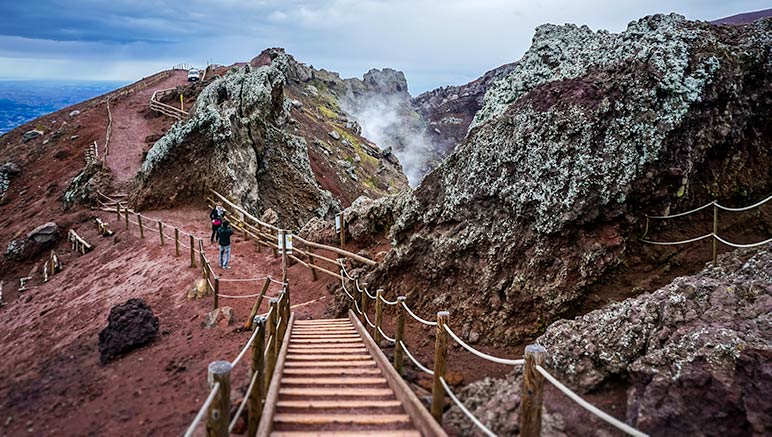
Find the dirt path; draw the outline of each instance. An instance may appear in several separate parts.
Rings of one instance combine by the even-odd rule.
[[[113,119],[112,135],[108,150],[107,163],[113,175],[113,189],[118,190],[124,190],[140,167],[144,152],[148,144],[154,142],[146,140],[149,136],[156,135],[166,131],[175,121],[169,117],[163,116],[149,111],[148,104],[150,98],[155,90],[173,88],[187,83],[187,73],[181,70],[174,71],[172,75],[144,89],[139,90],[125,97],[111,103],[111,111]]]

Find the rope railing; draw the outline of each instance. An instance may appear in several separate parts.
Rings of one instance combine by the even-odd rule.
[[[716,201],[713,201],[688,211],[676,214],[661,216],[645,215],[646,219],[644,233],[639,239],[642,243],[663,246],[673,246],[687,244],[710,238],[712,238],[713,242],[712,248],[713,256],[712,258],[714,265],[717,260],[718,250],[717,243],[720,242],[728,246],[735,248],[749,248],[761,246],[772,242],[772,238],[760,242],[743,244],[731,242],[720,236],[718,229],[718,211],[722,210],[730,212],[737,212],[748,211],[760,207],[772,199],[772,196],[768,196],[760,201],[748,206],[735,208],[723,206]],[[654,241],[646,238],[649,232],[650,224],[650,219],[671,219],[690,215],[712,206],[713,208],[713,228],[712,232],[704,235],[689,239],[678,241]]]
[[[384,304],[392,306],[398,304],[398,301],[390,301],[386,299],[381,295],[380,299]]]
[[[193,434],[196,428],[204,417],[207,411],[210,407],[215,397],[218,393],[221,384],[217,382],[212,385],[209,395],[202,405],[194,419],[185,432],[184,437],[191,437]]]
[[[533,390],[525,387],[534,384],[533,375],[536,370],[528,371],[543,362],[543,354],[540,361],[531,354],[529,364],[529,349],[535,345],[526,346],[525,358],[511,359],[490,355],[471,346],[452,330],[447,322],[448,312],[438,312],[436,322],[425,319],[419,316],[409,307],[404,296],[399,296],[396,301],[389,301],[383,297],[383,290],[379,289],[374,296],[364,287],[359,286],[357,277],[351,276],[341,261],[339,272],[341,287],[348,299],[353,302],[353,309],[364,326],[371,328],[377,344],[382,340],[394,345],[394,365],[399,373],[402,373],[403,359],[404,355],[420,371],[432,376],[434,380],[432,395],[432,415],[441,423],[444,412],[444,398],[446,394],[465,416],[484,434],[488,436],[496,435],[469,410],[452,390],[445,379],[445,365],[447,357],[447,337],[451,338],[466,351],[479,358],[495,363],[510,366],[524,366],[523,399],[521,403],[521,435],[534,436],[540,434],[540,422],[532,418],[541,415],[541,402],[544,395],[534,396],[533,391],[542,391],[541,385]],[[436,326],[434,370],[421,363],[409,349],[404,340],[404,318],[402,314],[406,314],[425,326]],[[381,304],[394,305],[397,311],[397,333],[394,338],[387,336],[382,327]],[[376,302],[376,320],[374,324],[365,310],[369,298]],[[600,412],[604,420],[610,417],[617,423],[608,422],[616,426],[623,423],[594,407],[593,412]],[[348,281],[354,282],[357,290],[351,290],[361,298],[361,307],[358,297],[351,293],[346,285]],[[630,435],[645,435],[626,424],[622,429],[635,431]],[[539,349],[544,350],[539,346],[535,346]]]
[[[240,417],[249,399],[249,396],[244,396],[233,418],[228,427],[228,431],[232,432]],[[251,393],[254,388],[254,385],[258,378],[259,373],[255,372],[252,377],[249,385],[247,389],[247,393]]]
[[[434,375],[433,371],[422,364],[414,357],[407,347],[404,342],[400,340],[399,344],[401,348],[412,362],[418,368],[422,371],[430,375]]]
[[[439,379],[446,393],[456,405],[463,414],[467,416],[467,418],[471,420],[473,424],[479,428],[484,434],[490,437],[496,437],[496,434],[494,433],[487,427],[475,416],[471,413],[455,394],[451,389],[447,383],[444,377],[440,377]]]
[[[554,386],[580,406],[618,429],[630,435],[637,437],[648,437],[648,435],[634,428],[604,412],[582,398],[559,381],[541,366],[536,364],[535,369]]]
[[[763,205],[772,199],[772,194],[758,202],[745,207],[736,207],[738,208],[723,206],[715,200],[698,207],[691,210],[680,213],[669,215],[660,216],[650,215],[646,215],[646,218],[655,219],[671,219],[690,215],[712,206],[716,207],[723,210],[733,212],[740,212],[753,209]]]
[[[382,337],[386,340],[391,343],[396,343],[396,339],[388,336],[382,329],[380,326],[376,328],[380,333]]]
[[[487,354],[476,349],[464,342],[448,325],[443,325],[445,331],[460,345],[469,352],[478,357],[493,362],[513,366],[518,366],[523,365],[525,361],[522,359],[507,359],[494,356]]]
[[[437,322],[429,321],[422,318],[417,315],[409,308],[405,302],[406,301],[402,301],[401,304],[410,316],[415,320],[425,325],[430,326],[437,326]]]

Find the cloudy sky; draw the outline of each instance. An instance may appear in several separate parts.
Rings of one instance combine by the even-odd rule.
[[[405,71],[412,95],[446,84],[461,84],[479,77],[483,72],[519,58],[529,45],[535,27],[543,22],[588,24],[592,29],[623,30],[630,21],[652,13],[677,12],[691,19],[710,20],[739,13],[769,8],[771,1],[731,0],[544,0],[539,1],[511,0],[447,0],[435,1],[413,0],[190,0],[177,2],[157,0],[35,0],[31,1],[1,1],[0,6],[0,79],[29,79],[50,78],[122,80],[131,81],[178,63],[205,65],[208,61],[224,64],[248,60],[267,47],[284,47],[300,61],[339,72],[345,77],[360,76],[370,68],[391,67]]]

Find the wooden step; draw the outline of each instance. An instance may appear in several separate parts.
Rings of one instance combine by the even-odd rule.
[[[358,354],[367,353],[367,349],[363,347],[359,348],[354,348],[350,347],[344,348],[327,349],[313,348],[310,349],[306,348],[301,348],[292,347],[288,348],[288,354],[302,354],[306,353],[319,354],[344,354],[349,353]]]
[[[291,340],[312,339],[347,339],[352,340],[362,338],[357,334],[298,334],[292,333]]]
[[[297,354],[289,355],[289,353],[286,357],[286,361],[319,361],[323,360],[332,361],[349,361],[368,360],[372,360],[372,357],[369,355],[323,355],[301,354]]]
[[[381,374],[380,369],[358,368],[286,368],[283,372],[284,375],[300,376],[309,375],[327,376],[342,375],[377,375]]]
[[[341,424],[376,425],[410,423],[409,417],[405,414],[373,414],[361,415],[339,414],[297,414],[279,413],[274,415],[273,419],[274,423],[280,423],[310,425]]]
[[[337,377],[315,378],[291,377],[284,377],[280,380],[282,384],[304,385],[361,385],[386,384],[386,379],[381,377]]]
[[[285,362],[285,368],[334,368],[355,367],[359,368],[364,367],[373,367],[377,365],[373,360],[349,361],[325,361],[322,359],[316,362],[310,361],[303,361]]]
[[[351,335],[355,335],[358,333],[352,329],[292,329],[292,335]]]
[[[321,338],[297,339],[291,336],[290,343],[352,343],[354,339],[352,338]]]
[[[285,400],[277,402],[277,408],[315,409],[342,409],[349,408],[353,409],[376,408],[394,408],[402,406],[400,400],[361,400]]]
[[[351,320],[347,319],[319,319],[315,320],[295,320],[294,326],[316,325],[332,323],[339,323],[347,325],[351,325]]]
[[[279,395],[290,396],[323,397],[382,397],[386,396],[394,398],[394,393],[389,388],[319,388],[315,387],[309,388],[290,388],[280,387],[279,391]]]
[[[328,349],[332,347],[339,348],[360,348],[365,346],[362,342],[353,342],[351,343],[337,343],[333,345],[324,343],[318,344],[297,344],[289,346],[292,348],[301,349],[311,351],[315,349]]]
[[[275,431],[270,434],[271,437],[358,437],[362,436],[393,437],[421,437],[421,435],[418,431],[410,430],[401,430],[389,431],[385,430],[369,431],[358,431],[315,431],[311,432],[303,431]]]

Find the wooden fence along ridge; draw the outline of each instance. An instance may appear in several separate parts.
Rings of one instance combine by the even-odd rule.
[[[181,109],[161,102],[160,99],[166,95],[174,92],[176,88],[171,88],[169,89],[157,90],[152,95],[149,103],[150,109],[178,120],[182,120],[188,116],[188,112]]]

